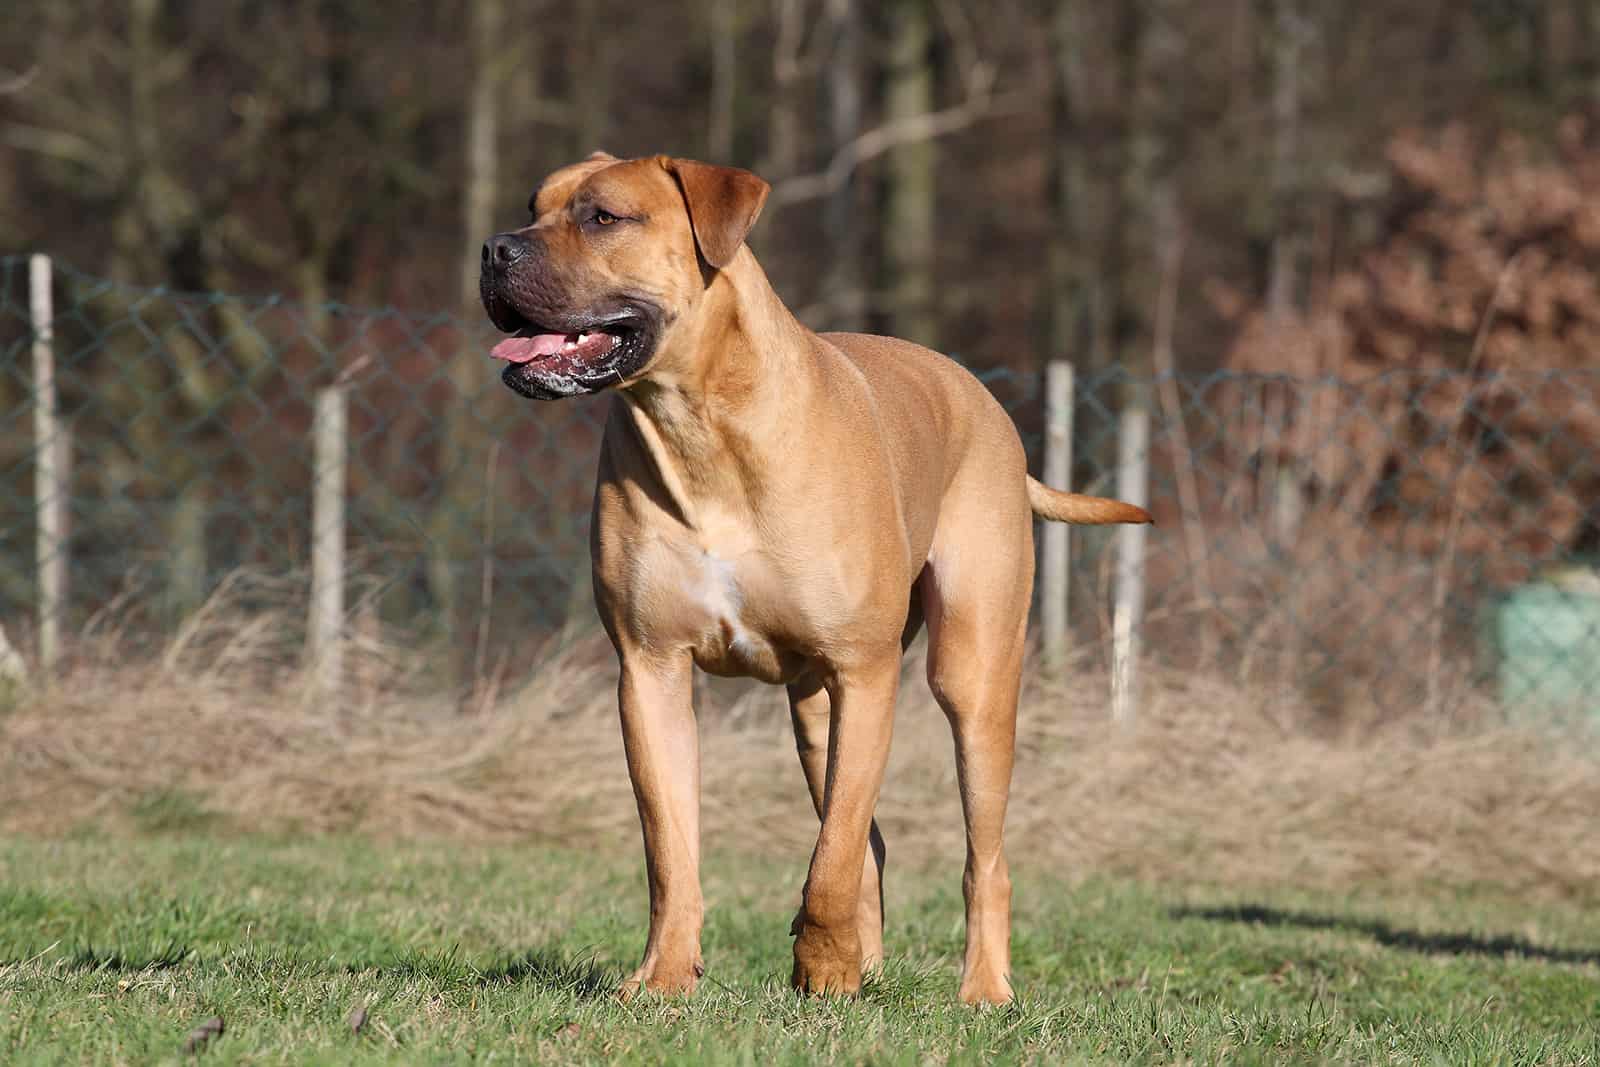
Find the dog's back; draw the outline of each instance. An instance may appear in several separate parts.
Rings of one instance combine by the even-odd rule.
[[[1026,483],[1028,510],[1042,519],[1079,524],[1148,523],[1151,517],[1141,508],[1120,501],[1065,492],[1046,486],[1026,474],[1026,456],[1012,419],[984,384],[963,366],[948,357],[917,344],[896,338],[851,333],[828,333],[820,337],[843,354],[861,371],[891,437],[891,451],[902,457],[902,483],[918,481],[905,475],[926,463],[938,463],[938,496],[945,495],[958,468],[967,471],[966,483],[994,487]],[[994,494],[991,506],[1002,506],[1008,494]]]

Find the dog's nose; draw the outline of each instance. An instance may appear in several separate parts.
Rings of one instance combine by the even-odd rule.
[[[482,261],[485,266],[508,267],[523,257],[528,251],[527,241],[513,233],[502,233],[491,237],[482,247]]]

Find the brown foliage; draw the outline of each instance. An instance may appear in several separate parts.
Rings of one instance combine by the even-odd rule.
[[[1563,121],[1554,151],[1542,154],[1515,134],[1480,139],[1458,124],[1432,135],[1410,130],[1393,138],[1387,154],[1390,183],[1383,236],[1330,278],[1310,314],[1251,312],[1244,316],[1226,362],[1237,370],[1301,377],[1332,377],[1347,385],[1316,390],[1308,403],[1285,389],[1279,430],[1264,444],[1263,457],[1288,467],[1317,499],[1336,501],[1394,543],[1419,553],[1452,552],[1483,558],[1500,581],[1524,576],[1525,562],[1575,547],[1599,521],[1600,469],[1590,459],[1600,452],[1600,124],[1578,116]]]

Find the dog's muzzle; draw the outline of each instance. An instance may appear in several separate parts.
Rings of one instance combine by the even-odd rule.
[[[585,310],[550,306],[549,296],[559,288],[551,282],[540,250],[530,240],[517,233],[496,234],[483,244],[479,292],[486,313],[498,330],[511,335],[494,346],[490,355],[507,363],[501,379],[513,390],[532,399],[553,399],[595,392],[624,383],[644,366],[653,353],[661,325],[661,311],[650,301],[622,296],[610,297]]]

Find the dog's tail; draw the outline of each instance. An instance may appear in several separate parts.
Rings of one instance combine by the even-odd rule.
[[[1148,524],[1154,521],[1146,510],[1138,506],[1111,499],[1059,491],[1046,486],[1032,477],[1027,478],[1028,498],[1032,512],[1042,518],[1054,521],[1085,525],[1122,524]]]

